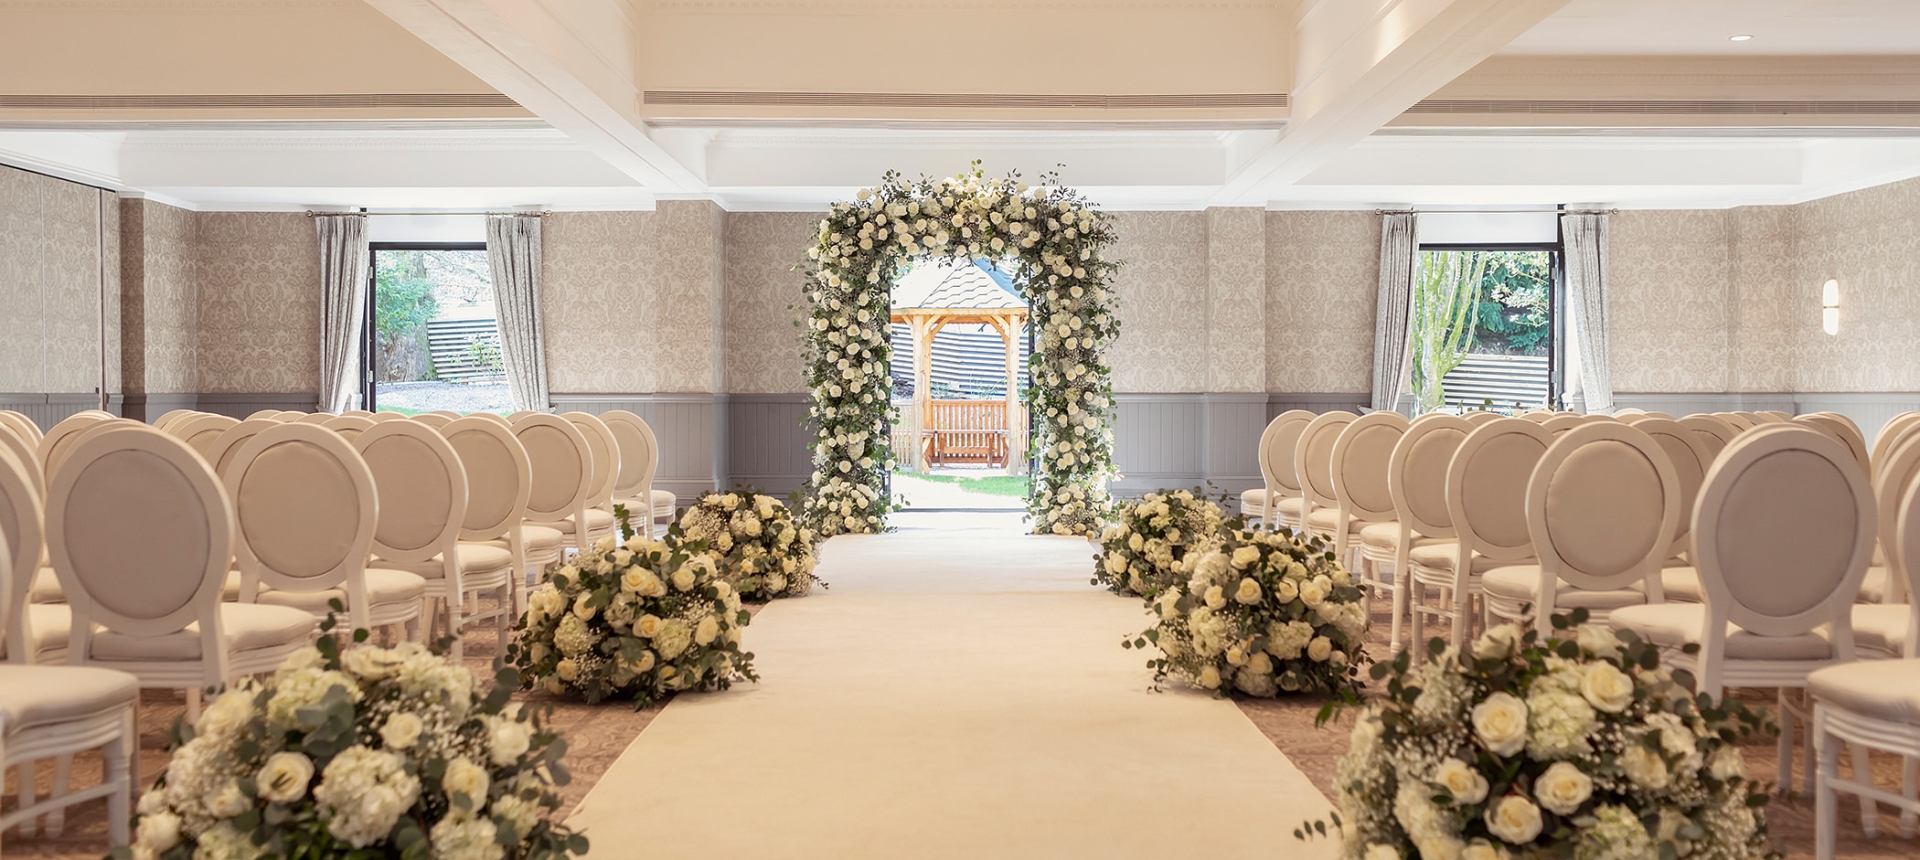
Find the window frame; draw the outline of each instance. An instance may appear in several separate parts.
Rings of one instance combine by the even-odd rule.
[[[374,378],[374,358],[377,352],[375,318],[377,303],[377,276],[376,255],[383,251],[487,251],[487,242],[421,241],[369,242],[368,278],[362,323],[362,335],[360,339],[361,362],[360,385],[363,407],[368,412],[377,412],[377,384]]]
[[[1557,409],[1565,408],[1565,363],[1563,355],[1566,333],[1566,321],[1562,312],[1565,305],[1565,267],[1564,234],[1556,217],[1556,239],[1550,242],[1421,243],[1417,249],[1420,253],[1454,251],[1536,251],[1549,253],[1549,268],[1550,274],[1548,320],[1548,402]]]

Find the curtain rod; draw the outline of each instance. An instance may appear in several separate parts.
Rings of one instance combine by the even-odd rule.
[[[1619,209],[1571,209],[1537,210],[1483,209],[1457,209],[1435,210],[1400,209],[1374,209],[1374,215],[1393,214],[1552,214],[1556,215],[1571,214],[1600,214],[1605,215],[1618,213]]]
[[[501,215],[542,217],[551,214],[549,210],[531,211],[448,211],[410,210],[339,212],[307,210],[305,214],[309,218],[327,215],[397,216],[444,216],[461,215],[465,216],[478,215]]]

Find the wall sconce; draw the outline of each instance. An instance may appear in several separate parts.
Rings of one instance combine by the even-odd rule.
[[[1837,335],[1839,324],[1839,282],[1835,279],[1828,279],[1823,286],[1822,295],[1822,323],[1824,331],[1829,335]]]

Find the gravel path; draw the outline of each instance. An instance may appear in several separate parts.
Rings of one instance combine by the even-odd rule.
[[[480,411],[511,412],[513,407],[508,386],[504,383],[490,384],[462,384],[432,381],[379,383],[376,393],[376,405],[381,408],[397,407],[424,412],[444,409],[464,413]]]

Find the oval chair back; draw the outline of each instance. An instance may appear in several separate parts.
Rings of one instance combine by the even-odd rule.
[[[1794,420],[1816,425],[1829,431],[1832,436],[1845,444],[1863,470],[1871,476],[1872,468],[1871,450],[1867,445],[1861,432],[1851,420],[1833,413],[1815,413],[1810,415],[1800,416]]]
[[[1906,564],[1906,559],[1920,560],[1920,504],[1913,500],[1920,495],[1920,470],[1916,470],[1916,478],[1908,481],[1901,495],[1892,538],[1886,542],[1892,571],[1897,575],[1908,596],[1909,616],[1908,634],[1905,639],[1903,657],[1910,660],[1920,656],[1920,636],[1911,631],[1920,631],[1920,601],[1913,600],[1912,595],[1920,595],[1920,564]]]
[[[43,551],[43,508],[40,493],[29,476],[38,469],[24,463],[10,450],[0,449],[0,541],[4,541],[4,550],[0,550],[0,571],[9,577],[0,595],[0,628],[5,630],[5,656],[10,663],[31,663],[35,661],[36,651],[31,615],[26,608]]]
[[[1300,475],[1295,466],[1295,454],[1300,439],[1317,415],[1309,410],[1288,410],[1271,421],[1261,437],[1260,464],[1264,484],[1267,491],[1265,502],[1268,521],[1275,527],[1286,525],[1277,510],[1281,499],[1304,498]]]
[[[184,675],[210,686],[226,680],[227,656],[218,605],[231,558],[234,512],[224,489],[199,455],[179,440],[130,421],[78,441],[50,482],[45,516],[51,560],[73,615],[68,659],[71,664],[112,663],[93,659],[94,626],[129,637],[157,637],[181,632],[190,624],[199,624],[200,659],[186,662]]]
[[[1666,454],[1678,480],[1680,492],[1679,507],[1681,513],[1668,554],[1663,558],[1672,558],[1687,552],[1691,545],[1691,513],[1707,472],[1712,466],[1714,453],[1701,438],[1679,422],[1671,419],[1651,418],[1632,425],[1637,430],[1648,435]]]
[[[593,457],[594,465],[590,492],[586,504],[590,507],[602,507],[610,509],[615,485],[620,476],[621,464],[619,444],[608,425],[597,416],[587,412],[569,411],[560,416],[575,424],[582,432],[587,441]]]
[[[448,581],[457,580],[458,564],[457,540],[469,498],[465,470],[456,451],[433,429],[411,421],[384,421],[360,433],[353,445],[372,473],[376,489],[378,518],[372,541],[373,552],[378,557],[400,563],[419,563],[441,556]]]
[[[436,415],[448,418],[450,420],[462,417],[460,413],[450,410],[434,410],[426,414]]]
[[[1307,516],[1315,506],[1332,507],[1338,505],[1332,479],[1332,450],[1342,431],[1359,416],[1343,411],[1331,411],[1317,416],[1306,425],[1294,447],[1293,464],[1305,501],[1300,515],[1303,528]]]
[[[1607,421],[1577,428],[1557,438],[1540,458],[1528,481],[1525,508],[1529,536],[1539,561],[1538,603],[1533,616],[1542,642],[1552,636],[1551,622],[1559,581],[1590,591],[1621,591],[1644,582],[1648,602],[1662,602],[1659,571],[1672,550],[1684,508],[1680,480],[1662,443],[1633,425]],[[1676,425],[1668,419],[1654,418],[1640,423]]]
[[[38,465],[37,453],[34,444],[8,427],[0,426],[0,449],[9,452],[27,472],[27,476],[34,490],[36,497],[45,500],[46,477]]]
[[[1738,436],[1740,429],[1717,415],[1702,415],[1689,416],[1676,420],[1687,429],[1703,444],[1710,455],[1715,459]]]
[[[59,469],[77,442],[117,425],[132,425],[155,432],[159,432],[141,422],[117,417],[110,417],[95,421],[89,425],[79,427],[73,432],[65,435],[58,445],[47,450],[48,455],[45,466],[49,477]]]
[[[1390,455],[1387,473],[1389,490],[1397,519],[1409,530],[1427,538],[1446,539],[1455,537],[1456,532],[1446,502],[1446,478],[1449,465],[1460,444],[1473,429],[1462,417],[1430,412],[1413,421]],[[1410,541],[1402,540],[1396,571],[1404,571]]]
[[[322,425],[339,434],[351,444],[355,441],[360,433],[375,426],[375,422],[368,417],[357,415],[344,414],[336,417]]]
[[[442,414],[436,412],[432,413],[424,413],[411,417],[414,421],[437,429],[443,427],[454,419]]]
[[[657,469],[658,457],[657,440],[649,425],[636,414],[625,410],[614,410],[602,413],[599,417],[612,433],[621,455],[620,466],[614,488],[614,496],[619,499],[644,500],[649,510],[631,513],[650,523],[651,485]]]
[[[346,592],[351,629],[372,629],[364,572],[378,519],[378,499],[372,472],[350,443],[333,431],[307,422],[291,422],[260,432],[238,448],[221,478],[235,508],[237,558],[242,572],[242,602],[253,602],[259,584],[281,591],[308,593],[340,588]]]
[[[450,421],[439,431],[459,455],[467,476],[468,502],[458,538],[465,541],[488,541],[506,536],[524,520],[532,482],[531,465],[525,450],[509,429],[474,415]]]
[[[1916,480],[1920,478],[1920,436],[1910,435],[1887,454],[1874,484],[1877,509],[1877,535],[1894,536],[1899,526],[1900,508],[1905,495]],[[1901,572],[1907,560],[1898,541],[1882,537],[1880,544],[1890,574],[1887,588],[1883,589],[1881,602],[1891,604],[1907,602],[1909,593]]]
[[[1459,540],[1455,571],[1458,588],[1464,592],[1474,554],[1496,561],[1523,562],[1535,556],[1526,515],[1527,487],[1534,468],[1555,438],[1545,426],[1519,419],[1504,419],[1485,423],[1465,436],[1449,464],[1446,486],[1447,507]]]
[[[250,418],[229,427],[208,443],[200,451],[216,475],[222,474],[238,448],[255,435],[281,423],[272,418]]]
[[[207,457],[222,433],[240,423],[237,419],[222,415],[194,415],[177,420],[163,430],[185,442],[203,457]]]
[[[513,423],[504,416],[497,413],[489,412],[476,412],[464,417],[477,417],[486,420],[492,421],[504,427],[511,427]]]
[[[1531,410],[1521,413],[1518,417],[1538,423],[1543,423],[1554,416],[1554,412],[1543,410]]]
[[[585,436],[575,424],[561,417],[544,413],[530,413],[513,423],[512,432],[526,450],[532,467],[532,481],[527,518],[534,523],[556,523],[576,514],[580,515],[576,522],[585,521],[585,503],[591,492],[594,478],[591,448]],[[575,529],[576,544],[583,553],[589,549],[584,529]]]
[[[248,415],[245,420],[267,419],[271,419],[279,415],[282,410],[269,408],[262,409]]]
[[[1878,480],[1878,473],[1886,459],[1903,439],[1920,426],[1920,412],[1905,412],[1891,418],[1883,425],[1872,446],[1870,456],[1873,467],[1873,476]]]
[[[316,412],[302,415],[296,418],[292,419],[290,423],[297,423],[319,425],[323,426],[328,422],[339,416],[335,414],[326,412]]]
[[[379,411],[370,416],[372,420],[378,423],[382,423],[390,421],[407,420],[410,416],[403,413],[392,411]]]
[[[1734,412],[1718,412],[1711,416],[1721,420],[1738,431],[1743,431],[1754,426],[1755,422],[1740,413]]]
[[[1825,434],[1793,422],[1744,433],[1721,455],[1708,475],[1694,513],[1695,562],[1702,581],[1707,611],[1700,656],[1700,691],[1719,698],[1727,621],[1749,634],[1766,637],[1796,637],[1827,624],[1834,660],[1853,660],[1851,609],[1870,562],[1874,546],[1876,507],[1866,475],[1847,446]]]
[[[1572,430],[1588,423],[1586,416],[1566,415],[1559,415],[1538,423],[1541,427],[1557,438]]]
[[[168,411],[151,422],[152,427],[160,430],[170,432],[174,422],[196,415],[205,414],[192,409],[176,409]]]
[[[62,420],[49,429],[37,444],[36,463],[46,475],[51,476],[53,469],[50,464],[75,434],[82,432],[103,420],[110,420],[94,412],[81,412]]]
[[[1477,427],[1488,422],[1505,417],[1498,413],[1483,411],[1471,411],[1462,414],[1462,418],[1471,425]],[[1567,413],[1555,413],[1558,415]]]
[[[352,409],[340,413],[342,417],[350,416],[368,418],[372,418],[375,413],[362,409]]]
[[[308,416],[311,414],[301,410],[283,410],[276,412],[271,418],[282,423],[289,423],[297,421]]]
[[[1366,414],[1349,423],[1336,439],[1331,455],[1331,469],[1339,522],[1346,523],[1349,517],[1362,523],[1388,522],[1394,519],[1394,507],[1387,476],[1388,465],[1394,450],[1409,428],[1410,422],[1400,413],[1383,411]],[[1352,528],[1341,528],[1336,535],[1336,557],[1346,563]]]
[[[8,410],[0,410],[0,422],[5,424],[12,429],[24,440],[36,447],[43,435],[36,424],[24,414]]]

